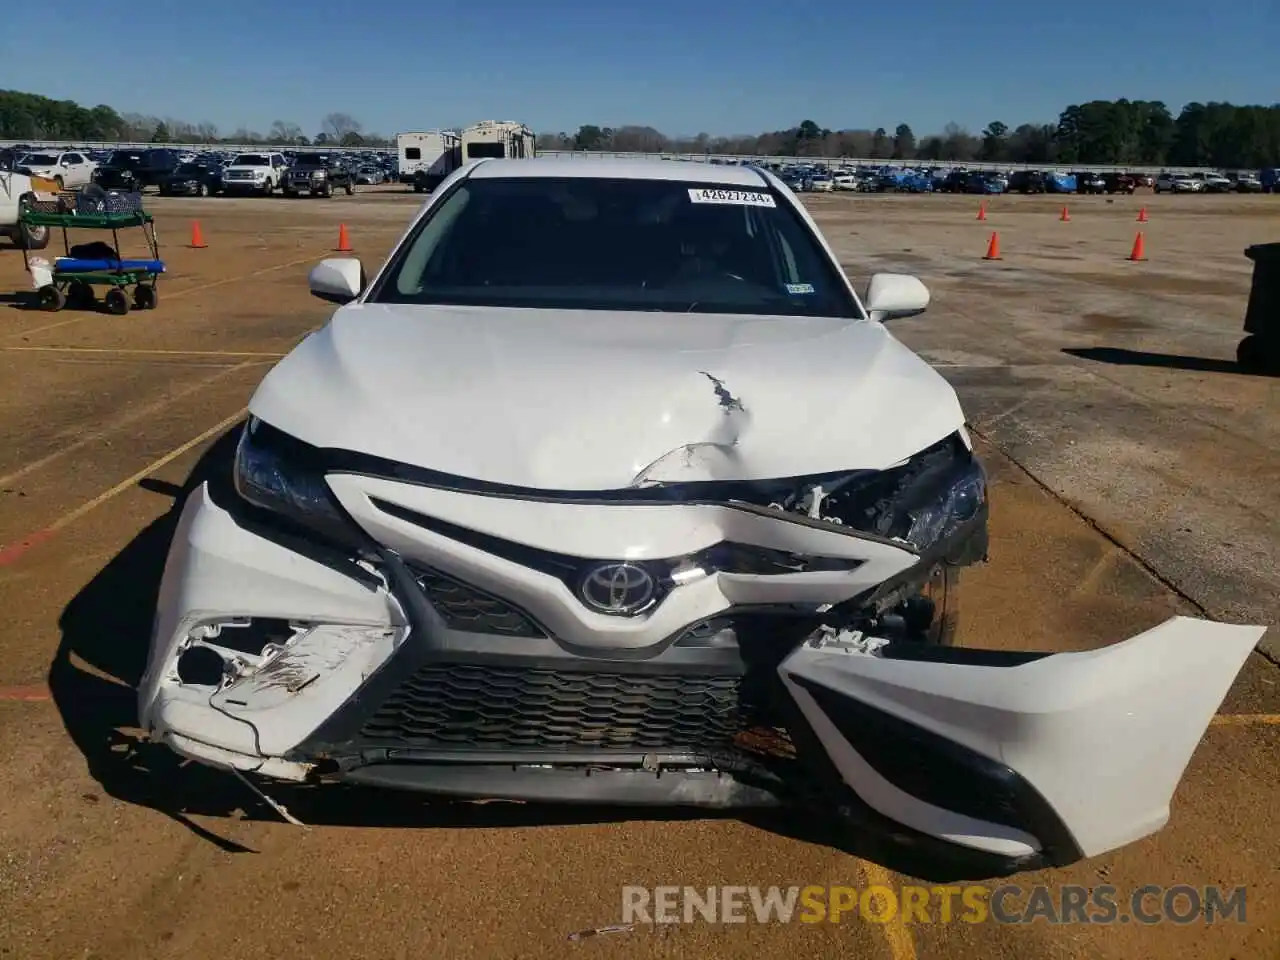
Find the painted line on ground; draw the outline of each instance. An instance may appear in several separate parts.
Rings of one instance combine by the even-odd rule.
[[[109,434],[160,411],[218,381],[263,362],[259,360],[248,360],[233,366],[221,369],[216,373],[188,385],[176,393],[153,402],[132,412],[104,429],[85,435],[68,445],[27,464],[8,474],[0,476],[0,487],[5,486],[89,445],[102,440]]]
[[[0,687],[0,702],[45,702],[51,700],[51,695],[47,685],[42,683],[23,686]]]
[[[879,924],[885,936],[893,960],[917,960],[917,954],[913,937],[900,913],[895,909],[891,918]],[[894,897],[899,888],[891,873],[884,867],[872,861],[859,859],[859,864],[869,887],[879,886],[888,889]]]
[[[78,353],[116,355],[208,357],[235,359],[251,358],[272,359],[282,359],[287,354],[276,352],[202,350],[112,348],[42,346],[7,346],[0,349],[6,352]]]
[[[59,517],[46,527],[29,535],[20,542],[0,548],[0,568],[11,565],[16,562],[32,548],[50,539],[59,531],[126,490],[131,488],[149,475],[197,446],[229,428],[247,414],[247,408],[242,408],[233,414],[149,464],[129,477]]]
[[[1210,726],[1280,726],[1280,714],[1220,714],[1213,716]]]
[[[231,283],[240,282],[293,266],[315,261],[316,254],[307,257],[281,263],[246,274],[182,288],[165,294],[164,301],[189,294],[222,286]],[[25,337],[60,328],[90,319],[102,319],[102,314],[92,311],[82,311],[75,316],[28,330],[12,331],[6,335],[12,338]]]

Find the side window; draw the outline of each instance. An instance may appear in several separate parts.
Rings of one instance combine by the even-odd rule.
[[[405,149],[405,159],[410,160],[421,160],[421,150],[417,147],[410,147]]]
[[[83,157],[77,153],[68,153],[64,155],[63,159],[72,164],[81,164],[85,162]]]

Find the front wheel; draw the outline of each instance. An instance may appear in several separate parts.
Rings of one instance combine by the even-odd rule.
[[[147,310],[154,309],[158,303],[158,294],[155,286],[151,284],[139,284],[135,287],[133,307],[140,310]]]
[[[124,291],[117,287],[107,292],[104,298],[103,302],[107,312],[113,315],[123,315],[127,314],[130,308],[129,300]]]
[[[62,290],[51,284],[40,287],[37,293],[37,301],[41,310],[52,312],[60,311],[66,305],[66,297]]]
[[[345,193],[349,196],[353,195],[354,190],[352,182],[349,179],[345,185]]]

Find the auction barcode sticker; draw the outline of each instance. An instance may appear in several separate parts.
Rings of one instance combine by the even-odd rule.
[[[696,203],[737,205],[767,207],[772,208],[776,206],[774,198],[771,194],[762,192],[707,188],[690,188],[688,192],[691,202]]]

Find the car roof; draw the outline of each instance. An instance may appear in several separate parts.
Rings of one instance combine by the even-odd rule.
[[[769,183],[760,172],[750,167],[731,165],[715,165],[696,161],[680,160],[670,161],[655,159],[574,159],[558,158],[484,159],[476,162],[468,176],[478,179],[495,178],[566,178],[658,180],[756,187],[767,187]]]

